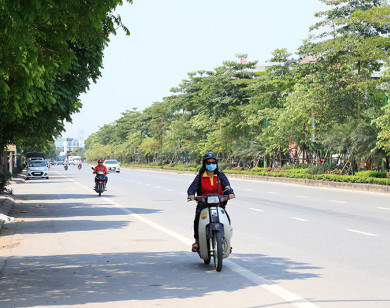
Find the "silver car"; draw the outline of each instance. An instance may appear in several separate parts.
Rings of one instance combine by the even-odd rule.
[[[30,161],[28,164],[26,172],[26,180],[33,178],[44,178],[49,179],[49,175],[48,168],[44,160],[40,161],[34,160],[36,161]]]
[[[105,160],[103,164],[107,167],[108,172],[115,172],[119,173],[120,171],[120,166],[117,160]]]

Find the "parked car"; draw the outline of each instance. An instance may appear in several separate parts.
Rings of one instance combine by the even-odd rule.
[[[26,180],[33,178],[44,178],[49,179],[49,173],[48,168],[45,162],[46,161],[41,161],[35,160],[37,161],[30,161],[28,165],[27,164],[26,176]]]
[[[120,171],[120,166],[117,160],[105,160],[103,164],[105,165],[109,173],[110,172],[115,172],[119,173]]]

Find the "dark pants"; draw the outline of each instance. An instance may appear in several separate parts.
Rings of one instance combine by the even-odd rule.
[[[205,208],[207,208],[207,205],[203,203],[198,203],[197,207],[196,208],[194,223],[194,237],[197,241],[199,238],[199,223],[200,215],[201,211]],[[220,206],[224,209],[230,224],[230,218],[225,208],[226,205],[225,205]]]
[[[108,176],[105,176],[105,186],[107,184],[108,180]],[[97,180],[95,176],[95,185],[97,185]]]

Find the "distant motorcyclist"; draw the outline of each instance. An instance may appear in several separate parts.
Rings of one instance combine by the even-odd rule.
[[[98,164],[95,168],[94,166],[93,174],[96,174],[97,171],[104,171],[105,173],[105,189],[106,191],[106,186],[108,181],[108,177],[107,176],[108,172],[107,168],[103,165],[103,159],[98,159]],[[95,191],[97,187],[96,177],[95,180]]]

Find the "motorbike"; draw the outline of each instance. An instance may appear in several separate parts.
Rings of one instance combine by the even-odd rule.
[[[204,203],[207,206],[201,212],[199,222],[199,248],[198,253],[201,259],[203,259],[205,264],[209,264],[213,257],[215,271],[222,271],[223,259],[229,257],[231,250],[230,241],[231,243],[232,229],[226,212],[222,205],[222,204],[227,202],[229,198],[228,195],[209,194],[206,196],[198,196],[194,198],[198,202]],[[224,193],[230,190],[230,187],[226,187]]]
[[[104,192],[105,188],[105,172],[101,170],[97,171],[96,170],[95,182],[95,186],[94,190],[99,194],[100,197],[103,192]],[[94,167],[92,167],[92,170],[94,170]]]
[[[81,162],[79,165],[78,163],[78,170],[81,170],[82,166]]]
[[[64,170],[67,171],[68,169],[68,165],[64,165]]]

